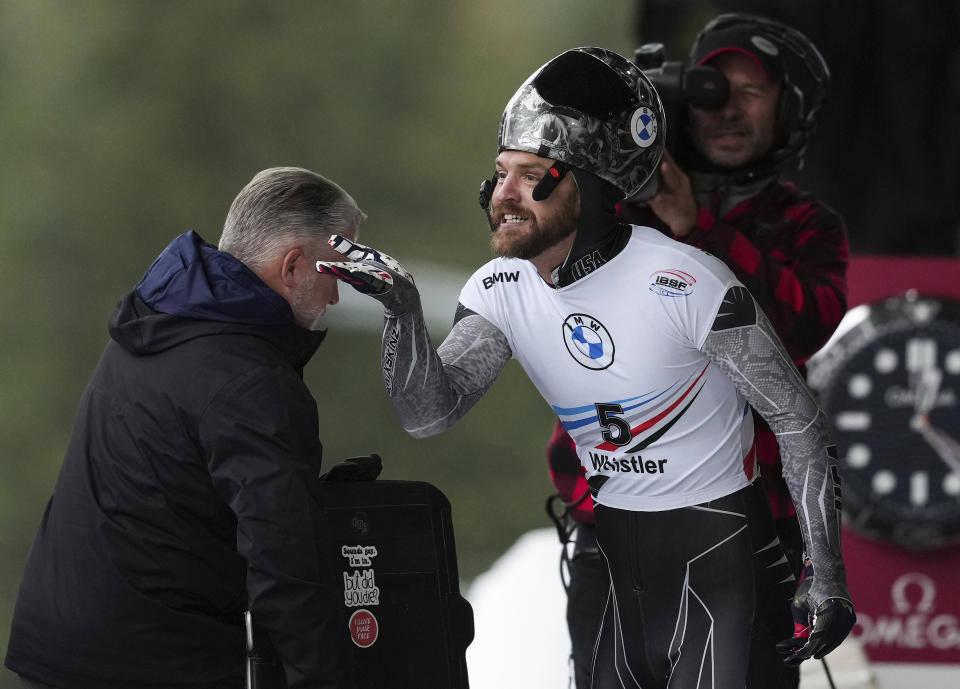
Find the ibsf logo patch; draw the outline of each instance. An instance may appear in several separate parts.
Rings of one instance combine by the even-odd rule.
[[[668,269],[656,271],[651,275],[649,289],[657,295],[667,297],[685,297],[690,295],[696,282],[694,277],[682,271],[675,269]]]
[[[608,367],[613,363],[615,350],[613,339],[606,328],[598,320],[587,314],[576,313],[568,316],[565,320],[562,327],[564,342],[568,352],[580,365],[593,370],[602,370]]]

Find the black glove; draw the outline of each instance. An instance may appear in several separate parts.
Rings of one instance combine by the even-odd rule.
[[[380,456],[376,454],[364,456],[352,457],[335,464],[326,472],[318,478],[323,481],[337,482],[342,481],[374,481],[382,471],[382,462]]]
[[[784,656],[784,662],[790,666],[797,666],[810,657],[820,659],[835,649],[846,637],[852,629],[856,621],[856,616],[851,602],[843,598],[828,598],[821,602],[812,615],[812,629],[810,620],[811,616],[808,605],[808,595],[814,574],[812,564],[807,563],[801,575],[801,579],[791,605],[794,620],[795,634],[793,638],[779,642],[776,649]]]

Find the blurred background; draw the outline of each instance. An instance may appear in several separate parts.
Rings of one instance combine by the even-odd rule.
[[[449,328],[460,285],[489,255],[486,223],[476,203],[478,185],[491,171],[501,110],[518,85],[546,60],[572,46],[599,45],[629,56],[642,41],[664,41],[670,59],[682,59],[697,29],[720,9],[751,10],[788,20],[817,41],[834,71],[834,86],[805,168],[793,176],[847,216],[852,246],[859,253],[956,254],[960,208],[960,58],[957,2],[899,3],[890,2],[796,3],[586,0],[342,0],[271,2],[248,0],[0,0],[0,468],[0,648],[6,649],[9,621],[27,550],[55,480],[78,399],[106,341],[108,312],[172,238],[192,228],[214,244],[232,197],[258,170],[277,165],[300,165],[330,177],[346,188],[369,214],[360,239],[407,263],[427,291],[433,340],[439,344]],[[512,363],[488,396],[459,425],[440,437],[417,441],[400,432],[381,387],[378,312],[352,312],[363,301],[346,296],[332,315],[330,335],[305,373],[319,403],[326,462],[377,451],[384,458],[384,478],[430,481],[451,499],[462,581],[474,579],[524,532],[549,525],[542,505],[551,491],[543,452],[554,418],[517,365]],[[0,687],[14,686],[10,672],[2,671]]]

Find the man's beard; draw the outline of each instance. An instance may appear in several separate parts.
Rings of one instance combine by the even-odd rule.
[[[325,319],[326,305],[319,305],[314,304],[313,286],[309,284],[302,284],[295,287],[291,297],[291,307],[297,324],[306,329],[315,331],[326,330],[326,323]]]
[[[750,122],[739,120],[730,122],[701,124],[698,131],[691,136],[695,146],[708,161],[717,167],[732,170],[745,166],[761,158],[772,146],[772,135],[769,142],[762,140],[763,133],[757,131]],[[732,149],[721,147],[713,138],[722,133],[727,133],[741,137],[741,142]]]
[[[578,229],[579,221],[576,207],[577,199],[573,197],[555,212],[539,221],[530,214],[515,206],[497,208],[494,213],[495,229],[491,238],[491,247],[495,255],[502,257],[530,260],[568,237]],[[526,217],[527,228],[521,231],[505,230],[499,225],[504,215],[512,213]]]

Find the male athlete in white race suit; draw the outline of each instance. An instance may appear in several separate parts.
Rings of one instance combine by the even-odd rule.
[[[501,122],[496,172],[481,191],[498,257],[478,270],[462,289],[454,327],[438,349],[431,344],[413,278],[392,257],[336,236],[330,242],[348,261],[317,263],[318,271],[332,274],[384,303],[385,313],[381,358],[386,389],[403,428],[420,438],[448,429],[485,394],[510,359],[515,357],[574,439],[595,501],[598,543],[607,562],[612,584],[595,653],[592,683],[594,688],[743,687],[747,665],[754,600],[753,553],[747,493],[756,475],[750,405],[767,420],[781,444],[786,479],[800,515],[806,549],[816,574],[797,602],[810,613],[811,635],[785,644],[787,663],[825,655],[841,642],[855,622],[840,549],[839,476],[825,418],[767,320],[750,295],[721,261],[648,228],[620,224],[615,217],[615,203],[638,192],[659,164],[664,138],[661,101],[645,76],[625,58],[597,47],[567,51],[534,72],[508,104]]]

